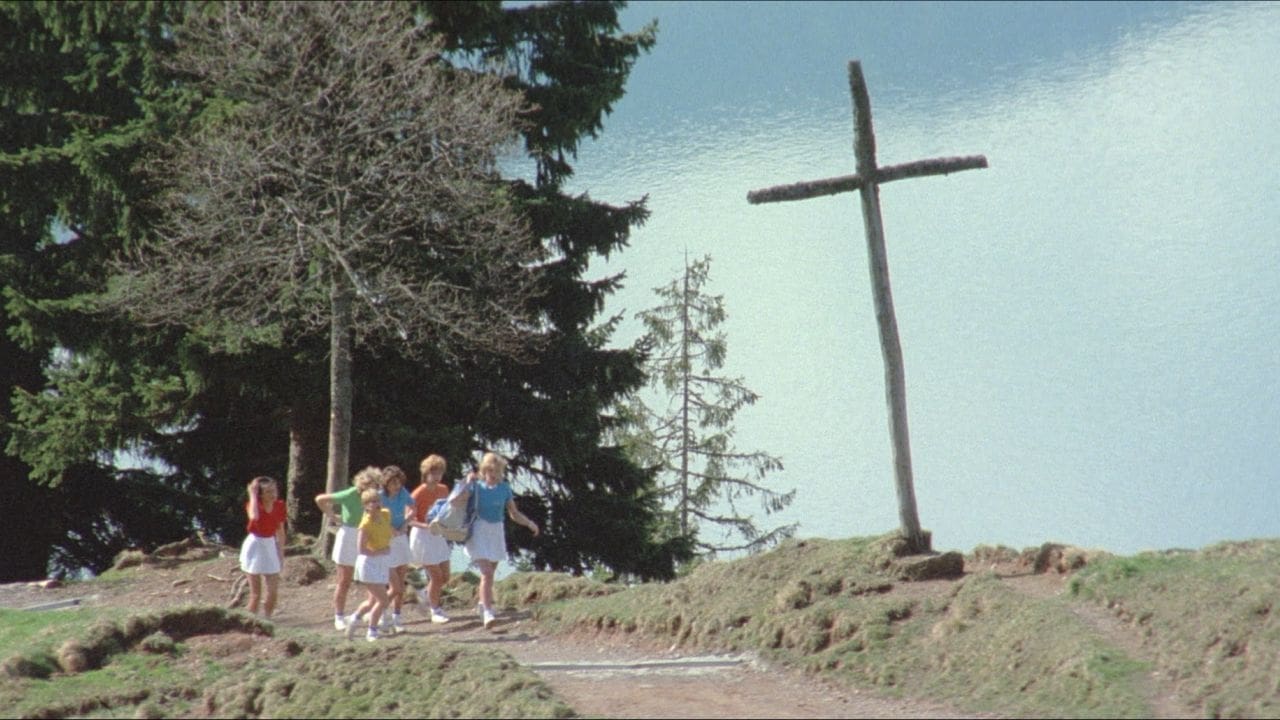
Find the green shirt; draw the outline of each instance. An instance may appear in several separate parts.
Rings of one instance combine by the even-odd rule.
[[[357,527],[361,521],[364,511],[360,492],[357,487],[353,486],[331,495],[332,500],[341,512],[341,519],[344,526],[351,527]]]

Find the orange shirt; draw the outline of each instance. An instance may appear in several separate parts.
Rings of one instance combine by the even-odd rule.
[[[277,498],[270,509],[259,503],[259,516],[257,520],[249,519],[246,530],[260,537],[274,537],[279,529],[286,521],[286,510],[285,503]],[[245,505],[246,514],[248,514],[250,505],[247,501]]]
[[[411,493],[415,504],[414,519],[418,522],[425,522],[427,513],[436,500],[447,498],[449,494],[449,488],[441,481],[435,486],[434,491],[429,491],[425,484],[421,484]]]

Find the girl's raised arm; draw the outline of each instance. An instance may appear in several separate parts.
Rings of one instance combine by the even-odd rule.
[[[258,520],[261,515],[261,508],[259,495],[260,491],[260,486],[256,477],[248,484],[248,492],[249,498],[248,515],[250,520]]]

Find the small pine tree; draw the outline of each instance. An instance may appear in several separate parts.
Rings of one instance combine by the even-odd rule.
[[[745,550],[752,553],[772,546],[795,533],[795,523],[762,532],[751,515],[738,510],[738,501],[745,497],[759,497],[766,515],[784,509],[794,499],[794,491],[780,493],[761,484],[767,473],[783,469],[781,459],[761,451],[743,452],[733,447],[733,419],[741,408],[755,403],[759,396],[744,385],[743,379],[714,374],[724,365],[727,349],[725,334],[717,328],[727,318],[722,296],[704,294],[712,258],[706,256],[689,264],[687,258],[682,276],[655,291],[661,303],[637,314],[647,330],[639,344],[647,355],[646,366],[650,387],[666,402],[665,407],[653,409],[636,393],[619,411],[618,441],[638,464],[656,469],[667,510],[667,531],[672,535],[695,537],[698,554],[711,557],[721,552]],[[708,541],[705,532],[714,526],[724,532],[724,542]],[[736,536],[742,544],[728,545]]]

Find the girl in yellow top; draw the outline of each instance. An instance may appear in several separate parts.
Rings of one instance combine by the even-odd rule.
[[[366,639],[373,642],[378,639],[378,624],[389,603],[388,593],[390,548],[394,531],[388,510],[382,507],[379,489],[367,489],[360,495],[365,512],[358,528],[357,539],[359,554],[355,567],[355,579],[364,586],[368,594],[366,599],[347,620],[347,637],[354,636],[358,620],[365,612],[369,611],[369,621]]]

